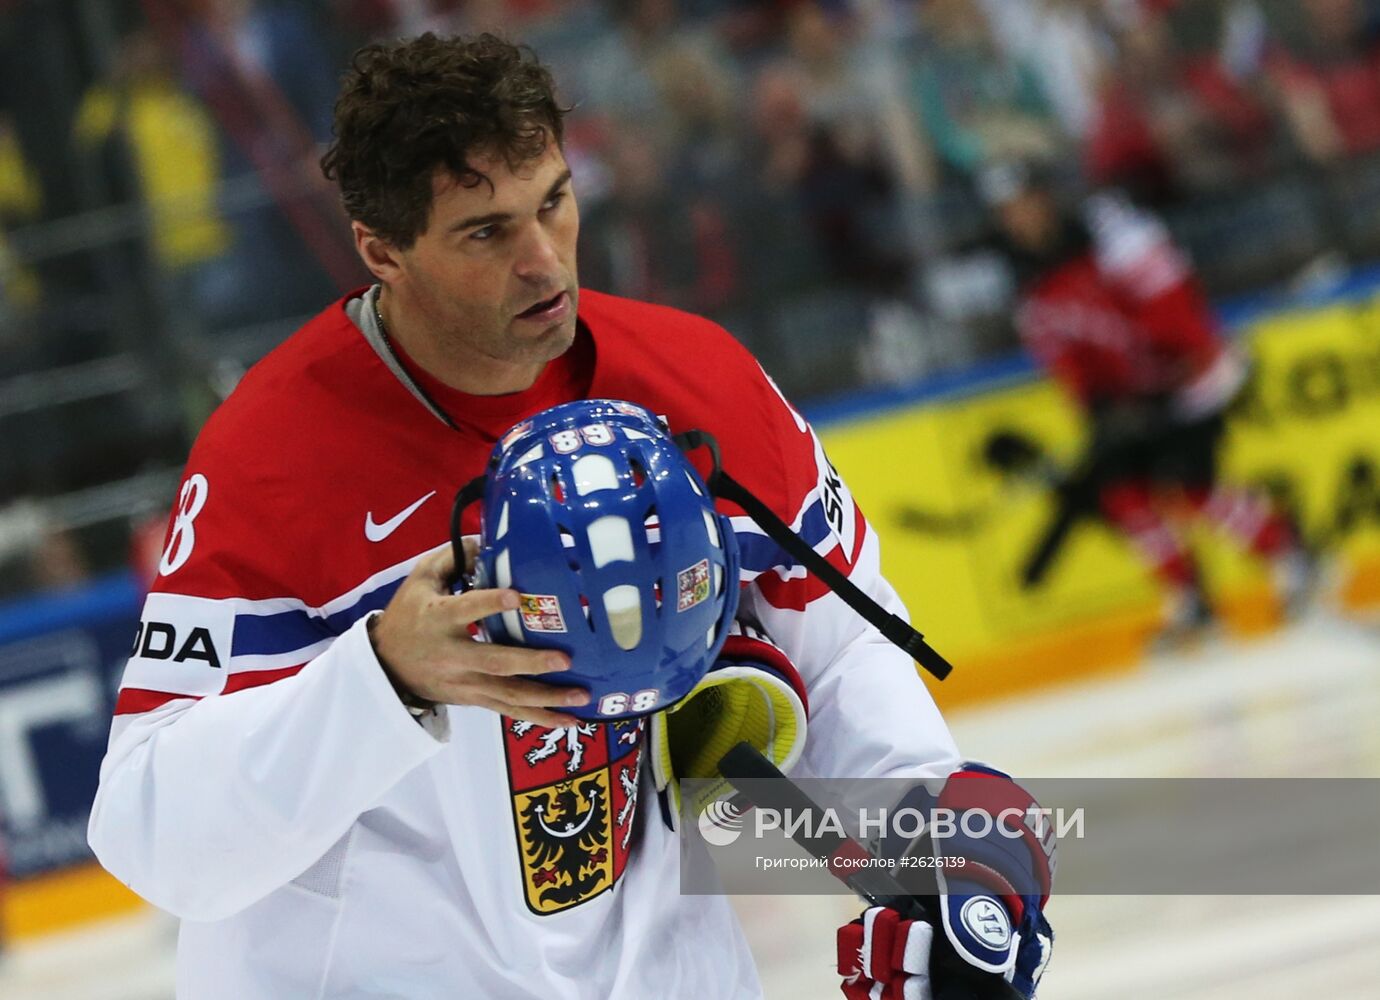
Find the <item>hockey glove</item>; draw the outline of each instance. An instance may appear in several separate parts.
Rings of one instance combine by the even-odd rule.
[[[717,770],[717,762],[732,747],[745,740],[781,769],[789,769],[801,755],[806,735],[809,705],[803,681],[785,653],[757,628],[734,622],[718,659],[689,695],[672,707],[651,717],[648,751],[665,821],[674,830],[679,828],[682,779],[706,780],[691,805],[696,815],[711,802],[733,792]]]
[[[1052,951],[1053,933],[1043,914],[1054,875],[1056,852],[1052,830],[1036,811],[1034,800],[1002,772],[970,762],[952,774],[937,800],[921,787],[900,802],[898,808],[920,808],[925,815],[951,819],[945,829],[903,845],[882,842],[884,856],[922,858],[936,875],[938,896],[917,902],[908,913],[876,905],[838,932],[838,963],[844,995],[851,1000],[932,1000],[1002,995],[973,987],[986,974],[1004,981],[1021,996],[1032,999]],[[992,831],[981,837],[970,836],[968,829]]]

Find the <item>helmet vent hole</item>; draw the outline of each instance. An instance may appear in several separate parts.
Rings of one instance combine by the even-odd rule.
[[[640,461],[635,458],[629,457],[629,464],[632,473],[633,483],[636,488],[642,487],[646,481],[647,477],[645,470]]]
[[[595,568],[601,568],[613,562],[633,562],[635,558],[631,529],[626,518],[614,514],[596,519],[589,525],[587,536]]]
[[[568,564],[572,572],[579,572],[580,567],[574,535],[569,529],[562,525],[558,525],[562,546],[567,558]]]
[[[663,605],[663,593],[662,580],[659,578],[654,581],[653,589],[656,606],[659,610]]]
[[[654,505],[648,509],[644,519],[644,528],[647,533],[649,542],[660,540],[659,519],[656,506]]]
[[[713,568],[714,586],[714,596],[717,598],[722,594],[724,581],[724,568],[716,564]]]
[[[707,509],[702,509],[702,513],[708,537],[711,544],[717,548],[722,548],[722,542],[720,536],[719,528],[716,517]]]
[[[553,496],[556,502],[563,504],[565,501],[565,492],[558,475],[552,473],[550,480]]]
[[[597,491],[617,489],[619,484],[617,473],[613,462],[603,454],[591,454],[578,459],[572,466],[575,490],[580,497]]]
[[[635,649],[642,639],[642,627],[641,597],[636,586],[623,584],[609,589],[603,596],[604,609],[608,619],[611,633],[615,643],[623,650],[628,651]]]
[[[686,477],[693,491],[698,495],[704,495],[699,485],[695,480],[695,477],[688,471],[686,471]]]
[[[717,630],[717,624],[711,625],[706,634],[706,649],[709,649],[713,647],[716,638]]]
[[[595,628],[594,622],[591,616],[589,600],[582,592],[579,596],[581,609],[588,627],[592,633]]]
[[[508,530],[509,504],[505,502],[500,511],[499,519],[495,534],[495,540],[502,539]]]

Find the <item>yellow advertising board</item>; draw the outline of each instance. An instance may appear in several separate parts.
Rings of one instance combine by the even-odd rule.
[[[941,705],[997,696],[1094,671],[1127,668],[1139,660],[1157,625],[1162,602],[1155,583],[1125,541],[1094,516],[1076,522],[1038,586],[1022,586],[1022,570],[1050,525],[1058,504],[1049,484],[1003,477],[983,456],[994,433],[1013,431],[1038,444],[1055,471],[1075,469],[1086,442],[1079,414],[1055,386],[1042,378],[938,402],[925,402],[831,426],[822,433],[828,452],[882,538],[884,570],[910,608],[918,627],[959,667],[950,680],[934,688]],[[1380,603],[1380,304],[1377,300],[1273,315],[1244,331],[1241,342],[1253,359],[1253,378],[1233,411],[1220,463],[1224,480],[1270,490],[1295,510],[1309,538],[1325,552],[1339,584],[1327,598],[1354,610]],[[1199,525],[1184,525],[1201,563],[1215,604],[1229,627],[1242,633],[1266,628],[1278,618],[1267,568]]]

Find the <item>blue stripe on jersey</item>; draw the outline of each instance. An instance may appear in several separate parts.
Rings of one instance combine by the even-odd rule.
[[[235,617],[231,656],[262,655],[277,655],[307,647],[332,636],[324,620],[310,615],[304,610],[292,610],[269,615],[240,614]]]
[[[737,535],[739,544],[742,569],[762,573],[774,567],[793,567],[798,562],[769,537],[749,532],[741,532]],[[802,520],[799,533],[803,540],[813,548],[830,535],[831,530],[825,515],[823,503],[817,499],[806,512]]]
[[[236,617],[231,656],[266,655],[280,655],[303,649],[323,640],[340,635],[363,616],[386,605],[401,583],[401,579],[381,586],[363,596],[351,606],[324,618],[311,614],[305,610],[286,611],[268,615],[241,614]]]

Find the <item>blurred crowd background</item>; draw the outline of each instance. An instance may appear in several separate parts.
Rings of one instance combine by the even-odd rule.
[[[69,585],[156,552],[179,469],[200,422],[246,368],[338,293],[366,282],[334,194],[318,171],[339,73],[362,42],[420,31],[496,31],[530,44],[553,69],[571,113],[566,142],[582,208],[581,279],[586,286],[683,307],[715,318],[746,342],[789,393],[804,400],[963,369],[1019,350],[1009,318],[1013,281],[976,183],[987,163],[1018,158],[1047,164],[1069,197],[1113,186],[1162,215],[1217,298],[1317,279],[1380,256],[1380,0],[220,0],[0,0],[0,597]]]

